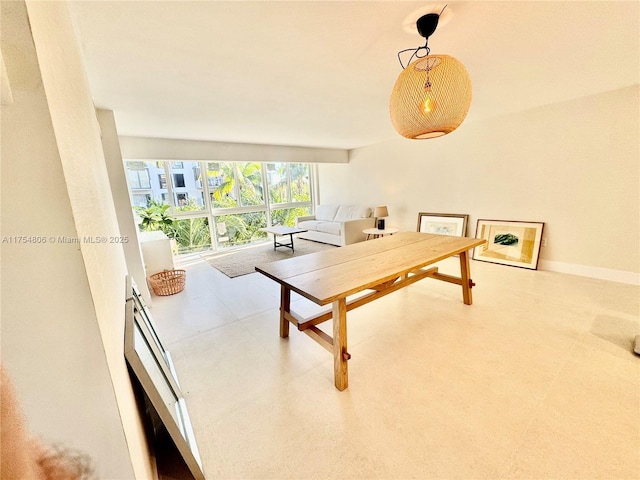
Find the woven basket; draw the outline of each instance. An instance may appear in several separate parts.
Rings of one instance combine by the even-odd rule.
[[[162,296],[172,295],[180,292],[185,288],[186,274],[186,270],[163,270],[165,271],[154,274],[149,277],[149,281],[154,293],[157,295]]]

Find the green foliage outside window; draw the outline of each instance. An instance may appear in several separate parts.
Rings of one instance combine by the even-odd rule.
[[[295,163],[289,164],[281,163],[279,164],[272,164],[274,176],[279,180],[269,184],[269,196],[271,204],[283,204],[293,202],[307,202],[311,199],[309,178],[308,165]],[[272,224],[294,227],[297,216],[309,215],[309,207],[285,208],[280,208],[274,207],[271,211]]]
[[[283,209],[276,209],[272,210],[271,215],[273,225],[281,225],[291,227],[295,226],[296,217],[309,215],[309,208],[297,207],[299,208]]]
[[[307,164],[293,163],[295,164],[290,164],[290,172],[291,184],[292,200],[295,202],[301,202],[310,201],[311,197],[310,193],[309,172]]]
[[[241,245],[260,240],[266,239],[267,236],[265,232],[260,232],[259,229],[266,227],[266,216],[265,212],[253,212],[249,213],[222,215],[215,217],[218,246],[225,247]]]
[[[207,175],[216,179],[217,186],[213,187],[212,192],[212,206],[215,208],[227,208],[240,205],[236,197],[239,192],[241,206],[265,205],[262,178],[262,168],[260,163],[252,162],[245,162],[236,164],[229,162],[221,162],[219,163],[209,163],[210,167],[207,171]]]
[[[208,163],[209,167],[207,170],[207,176],[217,181],[211,192],[211,202],[213,208],[227,208],[234,207],[238,205],[237,199],[235,197],[235,180],[233,163],[227,162],[222,162],[218,163]]]
[[[207,182],[210,187],[212,209],[224,209],[242,207],[263,207],[260,211],[216,216],[214,228],[218,246],[223,247],[235,246],[266,239],[267,234],[258,230],[267,226],[267,216],[264,208],[266,202],[263,178],[263,164],[255,162],[207,162],[206,167]],[[272,224],[294,226],[297,216],[309,215],[309,207],[283,208],[288,204],[299,202],[309,202],[311,198],[311,187],[309,179],[309,168],[308,164],[286,163],[267,164],[273,174],[268,190]],[[170,214],[170,206],[157,200],[150,200],[147,207],[134,207],[136,212],[141,219],[141,229],[146,231],[161,230],[168,236],[176,240],[179,254],[204,250],[210,248],[212,244],[208,217],[178,218]],[[202,205],[198,205],[193,198],[189,198],[188,204],[175,207],[175,213],[198,212],[204,213]]]
[[[208,217],[197,217],[193,218],[177,219],[174,223],[175,237],[178,249],[178,253],[190,253],[205,250],[211,248],[211,238],[208,221]],[[199,205],[191,198],[187,205],[175,208],[179,212],[200,211]]]

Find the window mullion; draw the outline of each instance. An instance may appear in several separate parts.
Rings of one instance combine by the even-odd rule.
[[[171,171],[170,162],[166,161],[162,161],[165,172],[165,176],[167,189],[167,193],[169,200],[169,204],[174,212],[176,207],[175,202],[173,191],[173,181]]]
[[[291,187],[291,165],[287,163],[286,174],[287,182],[286,180],[287,196],[289,202],[293,202],[293,199]]]
[[[203,185],[203,191],[205,204],[205,208],[208,219],[208,223],[211,241],[211,246],[214,251],[218,251],[218,243],[215,226],[215,220],[213,214],[213,209],[211,199],[211,193],[209,187],[208,162],[204,161],[200,163],[201,180]]]
[[[240,179],[238,167],[238,163],[233,161],[232,165],[233,181],[233,187],[234,193],[236,200],[237,206],[243,206],[242,202],[240,185]]]
[[[271,206],[270,195],[269,190],[269,186],[267,182],[267,163],[261,163],[261,176],[262,180],[264,204],[266,208],[266,216],[267,226],[272,225]]]

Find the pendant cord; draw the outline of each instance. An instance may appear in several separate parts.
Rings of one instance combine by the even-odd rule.
[[[399,51],[397,55],[400,65],[404,69],[412,62],[414,58],[422,58],[429,55],[430,51],[428,44],[428,38],[427,38],[424,46],[413,48],[406,49]],[[401,55],[402,54],[409,51],[413,52],[405,67],[402,60]],[[423,54],[418,53],[422,50],[424,50]]]

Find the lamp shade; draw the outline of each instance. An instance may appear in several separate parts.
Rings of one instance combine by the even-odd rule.
[[[414,61],[403,70],[396,81],[390,99],[390,112],[392,123],[400,135],[411,139],[423,139],[439,137],[455,130],[465,118],[469,109],[472,95],[470,78],[463,64],[451,56],[438,54],[425,56]]]
[[[387,206],[376,206],[374,210],[374,217],[379,218],[384,217],[388,217],[388,211]]]

